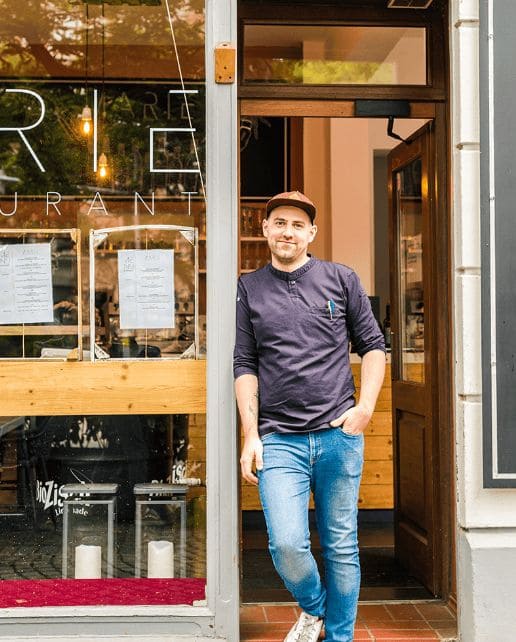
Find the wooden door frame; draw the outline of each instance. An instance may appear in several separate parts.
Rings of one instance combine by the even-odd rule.
[[[434,421],[434,404],[433,385],[436,375],[434,360],[436,349],[433,329],[438,316],[433,299],[435,263],[432,259],[435,251],[431,233],[436,207],[434,186],[435,182],[435,130],[434,121],[430,121],[408,137],[407,144],[401,143],[391,150],[388,157],[389,243],[391,273],[390,286],[391,320],[393,332],[391,355],[392,393],[392,409],[395,506],[400,507],[400,512],[395,514],[395,545],[397,557],[399,550],[408,554],[398,556],[408,558],[409,570],[414,567],[414,573],[435,596],[441,593],[440,562],[443,548],[439,537],[441,520],[440,509],[440,488],[434,483],[439,477],[439,459],[437,449],[439,424]],[[425,315],[424,364],[424,378],[422,382],[405,378],[401,370],[400,351],[402,347],[401,311],[404,305],[399,280],[402,269],[400,247],[400,229],[398,195],[395,178],[398,173],[418,159],[422,162],[421,181],[428,183],[426,198],[422,189],[421,210],[423,297]],[[405,520],[402,510],[402,475],[403,447],[397,415],[414,415],[423,419],[423,497],[418,499],[432,498],[424,506],[425,517],[422,523],[413,523],[410,517]],[[426,541],[416,533],[417,528],[425,525]],[[419,557],[426,568],[418,575],[416,571]]]
[[[439,429],[435,431],[438,483],[442,508],[440,512],[441,526],[441,592],[444,598],[454,601],[456,592],[455,578],[455,460],[453,406],[453,373],[454,369],[453,350],[452,241],[451,192],[451,159],[449,141],[449,109],[447,104],[438,103],[436,107],[434,146],[433,153],[435,160],[434,200],[435,204],[435,228],[430,230],[432,247],[432,272],[431,305],[445,310],[446,314],[436,315],[433,342],[435,349],[433,356],[433,372],[435,373],[432,405],[434,422]]]
[[[455,538],[454,533],[455,516],[454,503],[455,497],[454,470],[453,401],[452,395],[453,385],[452,322],[451,219],[449,207],[451,184],[449,176],[450,154],[448,141],[449,117],[448,105],[441,101],[417,102],[410,102],[411,108],[410,118],[432,119],[434,123],[434,145],[431,153],[435,159],[433,166],[435,173],[433,183],[436,191],[432,195],[435,205],[435,226],[430,229],[431,244],[430,305],[436,309],[446,310],[446,314],[437,315],[431,343],[434,347],[430,355],[433,377],[431,393],[432,397],[432,414],[435,427],[434,470],[434,489],[439,510],[440,537],[436,547],[441,551],[440,560],[436,560],[438,571],[440,596],[444,599],[454,599],[455,588],[454,581]],[[354,101],[346,100],[304,100],[239,98],[240,116],[273,116],[355,118]]]
[[[287,0],[280,3],[273,0],[240,0],[238,11],[238,56],[239,98],[266,98],[303,99],[307,97],[325,100],[353,100],[357,98],[382,99],[386,100],[403,99],[410,95],[414,100],[426,101],[445,100],[448,92],[446,49],[446,32],[443,26],[447,24],[447,0],[435,0],[429,9],[416,11],[411,9],[388,9],[386,0],[347,0],[345,4],[338,0],[328,0],[323,4],[308,1],[294,3]],[[423,86],[409,85],[394,85],[390,86],[372,85],[290,85],[278,83],[247,83],[243,80],[244,42],[244,26],[253,24],[268,25],[307,25],[387,27],[423,27],[427,29],[427,84]]]

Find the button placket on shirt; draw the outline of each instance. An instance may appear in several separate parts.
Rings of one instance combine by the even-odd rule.
[[[288,283],[288,287],[289,295],[292,297],[299,298],[299,295],[297,287],[297,281],[295,280],[288,280],[287,283]]]

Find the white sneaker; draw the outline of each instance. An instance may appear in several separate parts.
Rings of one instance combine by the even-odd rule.
[[[289,632],[283,642],[317,642],[323,624],[323,620],[315,616],[302,612],[300,616]]]

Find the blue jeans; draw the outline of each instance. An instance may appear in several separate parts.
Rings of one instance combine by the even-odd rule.
[[[357,513],[358,493],[363,463],[364,435],[349,436],[338,427],[325,430],[300,434],[268,434],[263,439],[264,470],[258,472],[259,490],[269,537],[269,547],[275,567],[287,588],[305,612],[325,619],[326,642],[352,642],[360,584],[357,530]],[[308,513],[310,489],[314,496],[317,525],[324,559],[324,580],[320,575],[310,548]]]

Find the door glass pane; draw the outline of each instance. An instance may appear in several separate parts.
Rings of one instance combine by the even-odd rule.
[[[399,275],[399,351],[401,380],[424,383],[424,306],[422,220],[423,216],[422,197],[422,166],[421,159],[417,159],[395,173],[396,201],[398,228]]]
[[[243,78],[246,83],[269,83],[307,85],[427,85],[426,62],[426,29],[421,27],[382,27],[252,24],[244,27],[244,67]]]

